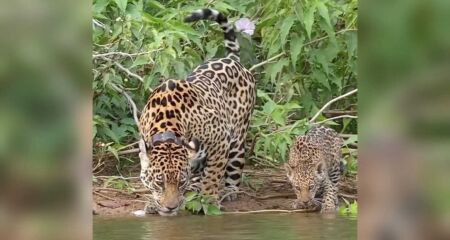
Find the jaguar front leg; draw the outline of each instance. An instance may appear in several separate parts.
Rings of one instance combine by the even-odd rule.
[[[202,174],[201,183],[201,187],[200,191],[202,195],[209,196],[213,198],[215,203],[220,207],[219,196],[219,192],[220,184],[223,178],[225,173],[224,169],[228,160],[228,147],[224,148],[223,146],[227,146],[227,142],[223,140],[222,144],[218,144],[208,150],[208,159],[205,167]]]
[[[338,202],[338,189],[336,185],[328,178],[327,177],[324,181],[324,191],[322,203],[321,212],[323,213],[327,213],[334,212],[337,210]]]

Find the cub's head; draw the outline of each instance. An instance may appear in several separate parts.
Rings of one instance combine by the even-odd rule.
[[[317,202],[314,198],[321,184],[326,176],[326,163],[324,160],[324,155],[320,148],[315,144],[309,144],[305,142],[298,143],[291,149],[288,163],[285,164],[286,174],[293,187],[299,201],[303,205],[308,207],[317,204]]]
[[[190,170],[189,158],[196,149],[195,142],[186,143],[184,142],[164,141],[152,145],[143,153],[141,148],[140,159],[141,157],[141,171],[140,178],[142,182],[151,192],[155,205],[156,210],[160,215],[167,216],[176,215],[184,200],[184,194],[186,189],[189,184],[191,171]]]

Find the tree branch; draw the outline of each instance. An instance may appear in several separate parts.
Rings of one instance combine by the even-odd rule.
[[[281,57],[285,55],[285,52],[283,52],[265,61],[259,63],[253,66],[249,69],[249,71],[253,71],[255,69],[268,63]]]
[[[328,38],[329,38],[329,35],[326,35],[326,36],[315,39],[309,42],[304,44],[303,46],[311,45],[312,44]],[[335,35],[336,35],[350,31],[357,31],[357,29],[345,29],[341,30],[335,33]]]
[[[346,118],[351,118],[355,119],[359,118],[357,116],[349,115],[342,115],[338,116],[326,119],[322,121],[316,123],[312,123],[316,125],[323,123],[337,119]]]
[[[132,111],[134,120],[139,130],[139,122],[137,114],[137,109],[136,105],[132,99],[128,94],[128,93],[121,88],[112,83],[111,82],[111,87],[115,90],[121,93],[125,96],[132,107]]]
[[[337,97],[333,99],[328,102],[313,116],[309,122],[310,123],[314,123],[314,122],[323,111],[333,103],[337,101],[353,94],[357,92],[358,89],[355,89],[347,93]]]
[[[137,56],[149,54],[155,52],[162,50],[162,48],[159,48],[159,49],[143,52],[134,53],[116,52],[110,52],[98,54],[94,54],[92,57],[95,59],[96,58],[101,58],[106,57],[112,55],[117,55],[125,57],[129,57],[131,58]]]

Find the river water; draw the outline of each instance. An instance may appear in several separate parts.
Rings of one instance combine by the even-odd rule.
[[[347,240],[356,239],[357,226],[357,222],[355,218],[338,216],[330,217],[325,217],[316,213],[293,213],[289,214],[247,214],[212,216],[198,216],[188,215],[172,217],[149,216],[141,218],[135,217],[107,218],[109,217],[94,217],[94,240],[164,240],[193,239],[197,240],[202,239],[219,239],[240,240],[253,239],[264,240],[281,239],[285,240],[294,239],[320,239]]]

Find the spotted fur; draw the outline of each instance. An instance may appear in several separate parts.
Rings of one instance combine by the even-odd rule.
[[[342,173],[341,150],[343,143],[342,138],[332,129],[322,126],[318,126],[310,130],[306,135],[298,137],[290,150],[289,161],[285,166],[287,175],[292,185],[297,196],[297,200],[293,203],[295,208],[307,208],[321,206],[321,211],[334,211],[338,205],[338,189],[337,184]],[[322,202],[315,199],[322,195]]]
[[[196,189],[203,194],[212,196],[218,200],[219,190],[235,191],[239,186],[244,163],[244,143],[250,118],[256,99],[255,79],[251,73],[239,63],[239,48],[234,31],[224,15],[214,10],[204,9],[195,12],[185,20],[189,22],[205,19],[217,21],[224,31],[225,43],[228,53],[226,58],[210,60],[199,66],[184,80],[177,80],[169,79],[155,88],[142,112],[140,123],[141,133],[147,146],[147,156],[141,164],[141,179],[144,185],[152,191],[152,209],[163,215],[175,215],[183,202],[183,195],[187,188]],[[193,186],[191,179],[196,171],[200,173]]]

